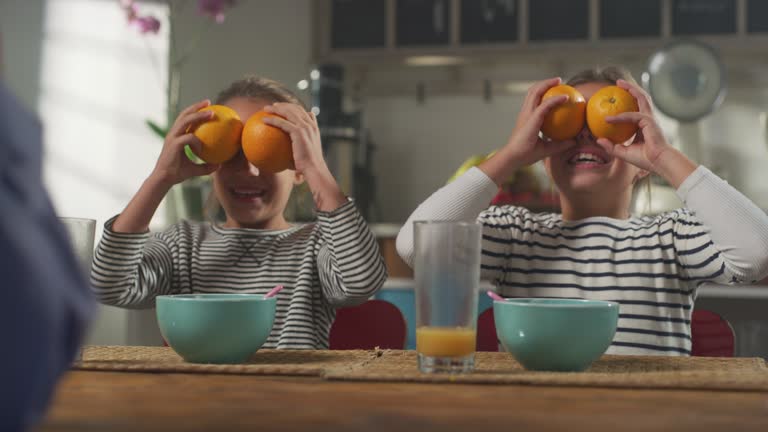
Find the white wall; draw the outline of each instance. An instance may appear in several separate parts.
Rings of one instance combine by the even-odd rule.
[[[33,109],[38,105],[40,66],[43,31],[43,20],[46,2],[42,0],[3,0],[0,4],[0,66],[0,75],[9,87],[29,109]]]
[[[429,97],[420,105],[414,97],[385,97],[368,100],[365,107],[366,121],[372,132],[372,137],[377,146],[374,168],[377,176],[378,200],[382,210],[381,219],[388,222],[403,222],[416,206],[438,188],[443,185],[454,172],[470,155],[487,154],[506,143],[514,124],[523,97],[510,95],[496,98],[486,103],[481,97],[457,96],[441,96]]]
[[[161,120],[165,117],[165,85],[167,74],[167,34],[143,36],[127,25],[125,17],[117,2],[98,0],[47,0],[43,22],[43,41],[38,108],[44,126],[46,145],[44,172],[54,205],[60,215],[97,219],[97,240],[105,221],[121,211],[153,168],[162,143],[144,124],[146,118]],[[151,325],[153,311],[129,311],[102,306],[88,342],[103,344],[150,344],[160,342],[157,327]],[[153,13],[162,19],[165,12],[163,6],[142,4],[142,13]],[[161,206],[154,221],[163,221],[165,209]]]
[[[294,89],[297,82],[308,75],[310,67],[311,39],[310,0],[250,0],[239,2],[221,25],[214,25],[207,30],[197,49],[184,65],[182,73],[181,98],[182,107],[205,98],[212,99],[230,83],[246,74],[257,74],[279,81]],[[205,19],[197,15],[193,8],[188,7],[182,15],[175,30],[180,41],[192,41],[205,27]]]

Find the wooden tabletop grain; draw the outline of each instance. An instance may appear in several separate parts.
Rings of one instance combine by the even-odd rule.
[[[222,431],[241,430],[264,431],[402,431],[443,432],[464,430],[545,431],[587,430],[592,431],[767,431],[768,427],[768,393],[609,389],[489,385],[415,384],[325,381],[317,378],[190,374],[160,374],[72,371],[63,379],[41,431]]]

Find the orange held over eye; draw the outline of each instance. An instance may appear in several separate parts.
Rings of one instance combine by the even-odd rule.
[[[212,105],[199,110],[202,111],[214,111],[214,117],[206,122],[201,124],[194,129],[193,133],[202,143],[201,149],[197,152],[197,156],[205,162],[213,164],[220,164],[230,159],[236,155],[240,148],[240,139],[243,125],[237,113],[229,107],[221,105]]]
[[[545,118],[541,128],[542,133],[547,137],[556,141],[562,141],[574,138],[582,130],[585,120],[586,101],[582,94],[573,87],[565,84],[552,87],[542,96],[542,101],[552,97],[564,95],[568,95],[568,100],[549,111]]]
[[[590,130],[593,135],[598,138],[606,138],[616,144],[623,143],[631,138],[637,132],[638,126],[634,123],[615,123],[613,124],[606,122],[605,118],[627,112],[637,112],[639,109],[636,99],[627,91],[617,86],[606,86],[599,90],[591,96],[587,106],[587,123]]]
[[[261,170],[271,173],[277,173],[287,169],[295,169],[292,148],[292,142],[290,136],[281,129],[264,123],[263,118],[268,117],[280,117],[274,114],[259,111],[251,116],[246,122],[242,132],[242,146],[246,159],[252,164]]]

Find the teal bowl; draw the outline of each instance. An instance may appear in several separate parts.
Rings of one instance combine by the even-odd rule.
[[[529,370],[546,371],[584,371],[607,350],[615,335],[618,320],[619,304],[614,302],[587,300],[563,299],[509,299],[494,302],[494,317],[497,334],[503,346],[524,367]]]
[[[193,363],[207,363],[228,364],[243,363],[263,345],[270,333],[274,322],[276,307],[276,297],[266,298],[262,295],[248,294],[190,294],[181,295],[157,296],[156,301],[157,318],[161,333],[168,345],[186,361]]]

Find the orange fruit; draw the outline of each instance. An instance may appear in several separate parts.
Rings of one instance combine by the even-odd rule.
[[[208,121],[197,126],[193,131],[194,134],[202,143],[201,149],[196,154],[199,158],[208,163],[215,164],[223,163],[236,155],[240,148],[240,139],[243,126],[238,114],[232,109],[226,106],[220,105],[213,105],[200,109],[205,112],[209,110],[214,112],[214,117]]]
[[[247,160],[261,170],[271,173],[277,173],[287,169],[295,169],[292,148],[292,142],[290,136],[281,129],[264,123],[262,118],[269,117],[280,117],[274,114],[259,111],[251,116],[245,123],[242,133],[242,148]]]
[[[617,144],[625,142],[633,136],[637,131],[637,125],[633,123],[620,123],[612,124],[605,121],[606,116],[614,116],[626,112],[636,112],[639,110],[636,99],[627,91],[617,86],[606,86],[599,90],[591,96],[587,105],[587,123],[591,132],[595,137],[602,138],[606,138]]]
[[[570,98],[565,102],[553,108],[546,116],[542,125],[541,130],[544,135],[549,138],[556,141],[562,141],[574,138],[582,130],[585,120],[586,101],[582,94],[572,86],[562,84],[551,88],[542,96],[542,101],[552,97],[566,95]]]

